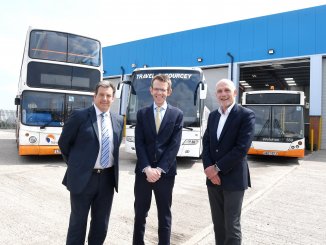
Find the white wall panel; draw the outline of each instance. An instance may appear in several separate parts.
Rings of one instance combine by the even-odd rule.
[[[326,58],[323,59],[322,70],[322,101],[321,105],[322,115],[322,128],[321,145],[321,149],[326,149]]]
[[[217,103],[215,95],[215,86],[218,81],[223,78],[228,78],[228,67],[219,67],[217,68],[203,69],[203,71],[206,81],[208,85],[208,90],[206,102],[206,106],[208,107],[210,111],[217,109],[218,106]]]

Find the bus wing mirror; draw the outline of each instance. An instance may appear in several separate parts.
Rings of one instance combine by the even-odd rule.
[[[16,106],[17,105],[20,105],[20,98],[16,97],[14,102]]]
[[[207,85],[206,83],[202,83],[200,84],[200,88],[199,95],[201,100],[206,99],[207,95]]]
[[[123,75],[122,79],[121,79],[123,83],[130,83],[131,81],[131,75]]]
[[[125,84],[130,86],[131,84],[131,75],[122,75],[121,78],[121,82],[119,82],[118,86],[117,86],[115,98],[116,98],[120,99],[121,97],[123,88]]]

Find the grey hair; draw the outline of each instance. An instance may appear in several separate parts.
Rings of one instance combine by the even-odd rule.
[[[227,84],[234,92],[236,89],[234,82],[228,79],[224,78],[220,80],[216,83],[215,89],[217,89],[218,85],[221,84]]]

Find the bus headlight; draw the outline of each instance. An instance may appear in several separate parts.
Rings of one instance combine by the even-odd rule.
[[[198,144],[199,140],[192,139],[188,139],[184,141],[183,144],[184,145],[194,145]]]
[[[126,141],[130,142],[134,142],[134,136],[127,136],[126,139]]]
[[[31,136],[29,139],[29,141],[32,145],[33,144],[37,142],[37,138],[35,136]]]

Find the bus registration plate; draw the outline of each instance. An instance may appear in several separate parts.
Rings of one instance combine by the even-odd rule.
[[[274,156],[278,155],[278,152],[265,151],[264,153],[263,151],[263,155],[269,155]]]
[[[54,154],[61,154],[61,153],[60,149],[55,149],[54,152]]]

